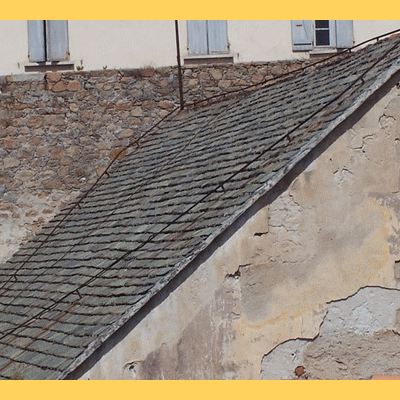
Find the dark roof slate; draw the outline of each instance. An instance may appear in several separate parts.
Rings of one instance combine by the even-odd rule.
[[[47,237],[66,213],[61,213],[41,230],[33,239],[0,268],[0,377],[6,379],[22,376],[26,379],[61,379],[75,368],[145,303],[260,196],[265,193],[341,121],[345,118],[399,69],[399,38],[381,41],[331,64],[276,83],[253,92],[243,98],[232,99],[193,111],[180,113],[171,121],[163,123],[155,134],[145,137],[137,149],[118,162],[106,180],[81,202],[51,236]],[[347,88],[351,88],[341,98],[335,98]],[[290,139],[279,140],[291,130]],[[356,80],[364,73],[363,80]]]

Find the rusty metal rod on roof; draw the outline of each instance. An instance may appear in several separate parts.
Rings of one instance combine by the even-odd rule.
[[[180,103],[180,107],[181,111],[184,109],[183,92],[182,78],[181,61],[180,53],[179,36],[178,24],[178,20],[175,20],[175,25],[176,41],[177,55],[178,71],[179,89]]]
[[[322,111],[337,100],[354,86],[357,81],[362,81],[364,76],[376,65],[381,61],[393,50],[400,44],[400,42],[398,42],[390,48],[364,72],[359,76],[337,96],[321,107],[311,115],[287,133],[282,136],[266,149],[254,158],[246,163],[246,164],[227,178],[216,187],[215,187],[194,204],[192,204],[187,210],[180,212],[173,221],[169,222],[161,231],[153,233],[145,242],[140,243],[136,249],[124,251],[125,253],[105,268],[75,289],[66,293],[59,299],[49,299],[54,302],[51,306],[44,308],[34,316],[25,321],[20,325],[7,330],[0,335],[0,340],[1,340],[8,336],[13,334],[16,330],[29,327],[29,323],[33,321],[34,319],[39,318],[45,313],[51,310],[69,296],[75,292],[79,293],[79,289],[80,289],[91,283],[120,261],[121,261],[128,255],[140,249],[153,240],[156,236],[160,234],[173,223],[186,214],[197,205],[203,202],[209,196],[217,191],[220,187],[223,188],[224,183],[228,182],[235,176],[241,172],[251,164],[259,159],[268,151],[269,151],[286,137],[292,133],[311,119],[318,113]],[[211,123],[211,119],[200,129],[202,130]],[[75,299],[69,308],[71,308],[76,301]],[[1,367],[0,371],[4,369],[9,363],[5,366]],[[24,347],[24,349],[30,346],[33,342]],[[166,165],[163,163],[162,168]],[[183,147],[186,148],[187,144]],[[221,112],[226,111],[226,109]],[[47,329],[48,327],[43,328]]]
[[[201,103],[229,95],[237,93],[241,93],[247,90],[261,86],[272,81],[277,81],[277,79],[289,76],[294,74],[298,72],[301,72],[314,66],[330,60],[339,56],[346,53],[351,53],[352,50],[375,40],[379,41],[383,37],[395,34],[400,33],[400,29],[397,29],[366,40],[351,47],[338,52],[302,67],[282,74],[278,76],[266,79],[260,82],[227,92],[216,95],[200,100],[191,102],[187,104],[188,107],[192,106],[196,106]]]

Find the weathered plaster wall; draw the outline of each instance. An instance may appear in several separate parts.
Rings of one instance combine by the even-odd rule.
[[[263,379],[370,379],[374,375],[396,375],[400,370],[400,333],[399,328],[400,290],[375,287],[366,287],[347,299],[332,302],[328,306],[328,310],[319,329],[319,333],[314,339],[298,339],[290,340],[280,345],[263,357],[261,375]]]
[[[399,343],[396,331],[399,303],[397,290],[370,289],[371,285],[395,289],[399,281],[400,249],[398,243],[400,208],[399,174],[400,112],[400,91],[395,87],[372,107],[358,122],[346,128],[343,134],[301,172],[279,196],[253,216],[160,304],[155,308],[127,335],[100,359],[82,378],[196,379],[256,379],[274,377],[281,353],[298,352],[300,362],[283,363],[279,377],[294,377],[293,368],[303,364],[314,377],[346,377],[345,368],[355,376],[367,377],[374,373],[389,371],[400,374],[399,365],[387,350]],[[335,351],[330,340],[343,336],[340,352],[344,367],[321,370],[320,356],[327,360]],[[360,357],[361,350],[370,365],[379,355],[383,359],[378,368],[366,368],[356,376],[358,365],[351,357]],[[350,355],[342,358],[347,348]]]
[[[27,239],[82,190],[93,182],[120,150],[167,114],[178,104],[178,80],[176,68],[169,67],[157,69],[105,70],[101,71],[66,73],[54,73],[0,77],[0,263],[9,258],[16,250],[22,241]],[[185,101],[202,99],[252,84],[302,66],[301,62],[278,62],[274,63],[244,64],[184,68],[184,85]]]

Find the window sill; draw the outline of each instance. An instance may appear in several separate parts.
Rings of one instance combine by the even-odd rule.
[[[184,59],[184,65],[195,65],[216,64],[228,64],[233,63],[233,55],[225,54],[213,54],[211,55],[195,55],[185,56]]]
[[[315,55],[330,54],[337,53],[338,51],[339,50],[335,47],[316,47],[309,51],[310,56],[311,55]]]
[[[60,61],[56,62],[49,62],[27,63],[24,65],[24,69],[26,73],[29,72],[45,72],[52,71],[50,72],[59,71],[69,71],[74,70],[75,66],[75,63],[71,61]]]

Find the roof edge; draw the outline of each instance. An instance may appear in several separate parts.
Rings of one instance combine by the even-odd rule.
[[[374,94],[390,80],[396,73],[400,71],[400,58],[387,70],[381,73],[371,86],[360,94],[355,100],[353,104],[342,114],[331,122],[325,129],[306,143],[297,153],[289,163],[275,174],[269,181],[259,188],[251,198],[235,213],[224,221],[218,229],[213,233],[196,249],[189,256],[175,264],[172,273],[158,282],[149,291],[147,295],[143,298],[112,324],[104,329],[101,333],[67,369],[60,373],[55,379],[65,379],[73,372],[97,350],[119,329],[140,310],[159,292],[164,288],[184,269],[198,257],[205,250],[240,217],[258,200],[269,192],[291,171],[320,143],[340,124],[346,120],[356,111]]]

